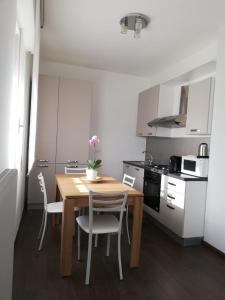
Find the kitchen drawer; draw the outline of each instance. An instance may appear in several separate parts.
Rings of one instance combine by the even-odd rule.
[[[160,219],[161,223],[179,236],[183,236],[184,215],[184,210],[168,202],[161,198],[160,205]]]
[[[164,196],[164,200],[165,198],[167,202],[172,204],[174,206],[184,209],[185,195],[180,193],[177,193],[173,191],[167,190]]]
[[[185,194],[185,181],[178,179],[168,176],[168,182],[167,187],[168,191],[173,191],[177,193]]]

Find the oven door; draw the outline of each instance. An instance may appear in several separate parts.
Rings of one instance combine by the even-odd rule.
[[[160,208],[160,192],[161,178],[161,174],[156,173],[151,171],[147,171],[145,172],[144,181],[144,204],[158,212],[159,212]]]

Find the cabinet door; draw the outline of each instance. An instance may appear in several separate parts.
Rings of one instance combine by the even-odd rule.
[[[124,163],[123,166],[123,174],[126,174],[133,177],[133,175],[132,172],[133,174],[132,170],[133,170],[131,165]]]
[[[144,173],[144,169],[127,164],[124,164],[123,170],[124,172],[124,174],[126,174],[130,176],[135,178],[134,188],[142,192],[143,192],[143,183]]]
[[[201,81],[196,83],[189,86],[188,108],[187,111],[187,125],[186,123],[187,134],[197,135],[206,134],[210,134],[211,126],[211,118],[210,114],[212,113],[211,107],[212,108],[211,102],[213,98],[212,96],[211,83],[212,79],[210,78]]]
[[[142,192],[143,192],[143,183],[144,173],[144,169],[136,167],[133,166],[133,176],[135,179],[134,188]]]
[[[55,164],[54,164],[37,163],[32,169],[29,175],[28,188],[28,205],[31,204],[43,204],[43,194],[40,190],[40,186],[38,182],[37,176],[41,171],[44,177],[46,188],[47,193],[48,203],[56,201],[55,200],[55,193],[56,189],[55,180]]]
[[[88,158],[89,145],[88,142],[89,138],[90,120],[91,96],[91,85],[87,82],[70,79],[61,78],[59,86],[59,97],[58,120],[57,148],[56,161],[58,163],[66,163],[69,161],[76,161],[80,164],[85,163]]]
[[[51,163],[55,163],[56,149],[57,122],[58,98],[58,87],[59,81],[58,77],[42,75],[40,75],[39,82],[38,110],[37,119],[37,127],[36,150],[36,160],[44,160]]]
[[[152,88],[142,92],[139,96],[138,116],[137,121],[137,136],[151,136],[156,134],[156,129],[155,127],[151,127],[147,125],[149,121],[153,120],[153,119],[157,118],[158,105],[159,97],[159,86],[156,86]]]

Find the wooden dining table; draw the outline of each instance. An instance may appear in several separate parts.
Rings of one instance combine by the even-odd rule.
[[[109,176],[101,175],[101,181],[97,182],[88,182],[83,174],[58,174],[55,176],[56,182],[56,200],[61,195],[63,202],[62,224],[61,229],[61,239],[60,262],[60,274],[64,277],[72,275],[72,259],[75,255],[73,247],[73,240],[75,216],[74,207],[80,207],[78,208],[88,207],[89,189],[95,192],[104,193],[121,192],[128,189],[128,195],[127,202],[129,206],[133,208],[132,219],[132,234],[130,252],[130,260],[129,264],[131,268],[139,266],[141,241],[143,206],[143,193],[132,188]]]

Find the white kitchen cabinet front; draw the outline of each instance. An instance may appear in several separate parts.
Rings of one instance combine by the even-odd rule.
[[[157,128],[148,126],[148,122],[152,121],[153,119],[157,118],[158,109],[159,95],[159,86],[156,86],[144,91],[139,94],[138,112],[137,119],[137,136],[155,136],[156,134],[156,129]]]
[[[84,164],[88,158],[88,153],[89,149],[88,144],[90,128],[90,120],[91,98],[91,85],[87,82],[70,79],[61,78],[59,86],[59,95],[58,118],[57,143],[56,163],[67,163],[70,161],[77,161],[78,164]]]
[[[189,88],[187,115],[186,132],[190,135],[207,135],[211,134],[212,110],[213,103],[214,85],[214,81],[211,77],[206,79],[190,85]]]
[[[143,192],[143,188],[144,174],[144,169],[131,165],[125,163],[124,162],[123,173],[135,178],[134,188],[142,192]]]

